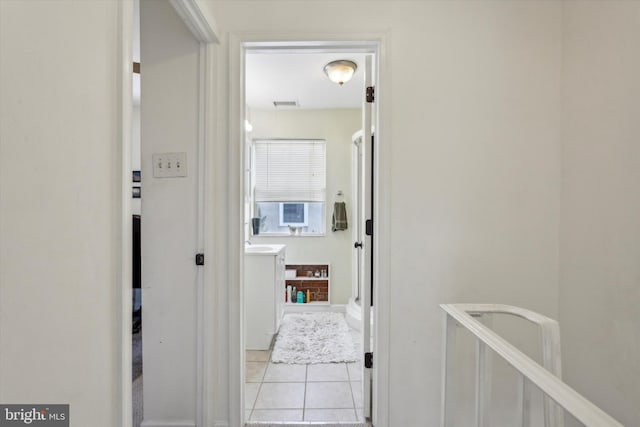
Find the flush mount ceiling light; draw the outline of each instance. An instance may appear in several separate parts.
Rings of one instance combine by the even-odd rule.
[[[330,80],[341,85],[350,80],[354,74],[357,68],[357,64],[352,61],[346,60],[337,60],[329,63],[324,67],[324,71]]]

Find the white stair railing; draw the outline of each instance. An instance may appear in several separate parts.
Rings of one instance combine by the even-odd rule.
[[[587,427],[624,427],[620,423],[587,400],[561,380],[561,364],[559,328],[556,321],[545,316],[522,308],[504,305],[482,304],[441,304],[444,315],[441,421],[441,427],[451,427],[452,419],[451,415],[452,405],[451,386],[454,369],[455,345],[457,328],[463,327],[476,338],[475,415],[475,427],[490,427],[491,389],[491,353],[499,356],[518,371],[519,421],[521,427],[530,427],[531,395],[530,383],[536,385],[544,394],[544,427],[563,427],[564,423],[563,409]],[[524,354],[489,328],[492,321],[492,315],[497,313],[520,317],[539,326],[542,340],[543,367]]]

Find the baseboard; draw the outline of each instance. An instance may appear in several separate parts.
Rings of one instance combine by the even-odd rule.
[[[195,422],[191,421],[143,421],[139,427],[196,427]],[[228,421],[216,421],[210,426],[215,427],[229,427]]]
[[[333,305],[325,304],[283,304],[283,310],[284,314],[290,313],[313,312],[333,312],[346,313],[346,304],[331,304]]]
[[[311,426],[334,427],[373,427],[370,423],[343,422],[335,423],[313,422],[300,423],[282,422],[261,422],[259,423],[246,423],[244,427],[307,427]]]
[[[173,420],[169,421],[159,420],[145,420],[141,423],[140,427],[196,427],[195,421],[189,420]]]

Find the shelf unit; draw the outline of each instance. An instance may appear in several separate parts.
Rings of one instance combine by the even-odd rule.
[[[308,289],[310,293],[311,304],[329,304],[330,300],[330,265],[327,263],[306,263],[304,264],[290,264],[286,265],[286,270],[295,270],[296,274],[295,278],[286,278],[284,291],[286,296],[286,289],[288,285],[295,286],[297,291],[302,291],[306,294]],[[326,270],[326,277],[321,277],[314,276],[316,271],[321,272]],[[298,304],[287,301],[286,304]],[[309,271],[312,276],[309,276]]]

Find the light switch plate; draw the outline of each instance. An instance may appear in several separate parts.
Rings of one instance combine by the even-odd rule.
[[[178,153],[156,153],[152,155],[153,169],[153,174],[154,178],[185,177],[187,176],[187,169],[186,152],[180,152]]]

